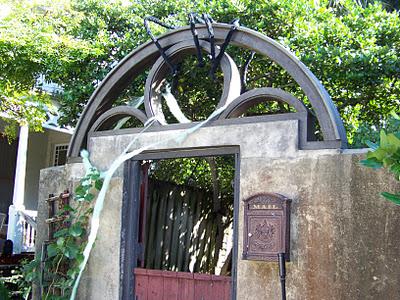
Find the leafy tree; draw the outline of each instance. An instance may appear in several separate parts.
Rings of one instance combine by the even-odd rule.
[[[47,1],[39,4],[28,1],[0,1],[0,10],[4,12],[0,15],[0,64],[1,68],[0,77],[0,116],[9,124],[5,131],[11,136],[15,135],[16,126],[22,124],[29,124],[32,129],[38,131],[46,117],[46,111],[51,108],[50,94],[44,92],[38,81],[39,77],[44,75],[49,80],[60,82],[57,78],[62,78],[63,74],[76,72],[78,64],[92,59],[98,55],[100,50],[90,43],[73,35],[68,31],[72,22],[79,22],[80,16],[79,12],[73,10],[68,1]]]
[[[187,13],[192,11],[207,12],[220,22],[228,22],[240,16],[242,25],[259,31],[279,41],[294,52],[315,74],[322,82],[338,107],[346,125],[351,143],[361,126],[380,127],[381,121],[388,118],[390,112],[399,107],[400,84],[398,78],[400,67],[399,53],[400,25],[398,14],[386,11],[380,4],[360,5],[353,1],[340,1],[339,5],[332,5],[331,1],[259,1],[242,0],[202,1],[136,1],[131,3],[116,1],[45,1],[40,5],[27,2],[6,2],[13,7],[11,13],[2,19],[0,47],[2,68],[1,93],[3,99],[13,90],[28,96],[35,92],[35,101],[41,103],[45,97],[34,84],[38,74],[45,74],[47,79],[57,83],[63,87],[64,93],[58,96],[64,116],[61,122],[74,125],[92,92],[113,66],[133,49],[149,39],[142,25],[144,16],[153,15],[168,23],[180,26],[187,23]],[[210,78],[202,81],[195,80],[195,76],[207,77],[207,70],[198,69],[193,59],[189,59],[184,62],[174,93],[182,104],[186,114],[194,119],[203,119],[214,106],[221,91],[214,86],[220,86],[221,77],[215,85]],[[249,68],[249,88],[261,86],[281,87],[307,102],[306,98],[286,72],[269,60],[256,56]],[[146,71],[120,96],[122,103],[134,95],[142,95]],[[240,66],[249,54],[245,51],[230,47],[229,52]],[[157,35],[164,30],[154,25],[153,30]],[[271,111],[270,107],[259,107],[265,112]],[[17,95],[16,99],[26,99]]]

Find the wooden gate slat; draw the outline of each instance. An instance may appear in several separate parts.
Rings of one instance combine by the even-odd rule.
[[[163,299],[163,285],[164,287],[163,280],[163,272],[165,271],[155,270],[148,270],[148,285],[147,300],[159,300]]]
[[[149,223],[150,225],[148,229],[147,250],[145,252],[147,256],[146,258],[146,262],[145,266],[148,268],[153,268],[154,266],[155,251],[154,250],[155,245],[154,245],[156,233],[156,230],[155,230],[158,218],[157,211],[158,211],[161,204],[160,200],[157,194],[157,190],[155,189],[150,189],[152,196],[149,201],[149,215],[150,221]],[[154,185],[153,181],[149,181],[149,184]]]
[[[168,216],[166,213],[167,205],[168,193],[167,195],[163,194],[160,193],[160,202],[161,200],[160,207],[161,208],[158,212],[158,217],[157,228],[161,228],[161,229],[157,231],[156,237],[155,250],[156,255],[155,256],[155,261],[154,266],[156,269],[160,269],[162,265],[162,261],[164,257],[162,255],[164,246],[163,239],[165,236],[165,230],[164,225]]]
[[[138,268],[136,268],[134,273],[135,275],[135,292],[137,299],[138,300],[147,300],[148,284],[148,277],[147,270]]]
[[[179,292],[178,287],[177,272],[169,271],[164,271],[163,274],[164,281],[163,292],[163,298],[161,299],[168,300],[177,300]]]
[[[212,275],[213,289],[213,296],[217,299],[232,299],[230,298],[231,292],[231,277],[226,276]]]
[[[211,295],[212,291],[211,286],[212,284],[211,275],[205,274],[194,274],[194,293],[195,295],[194,299],[197,300],[212,300]]]
[[[194,284],[193,275],[194,274],[190,273],[179,272],[178,279],[178,283],[179,291],[178,300],[194,300]]]
[[[190,196],[189,192],[185,191],[185,195],[184,193],[181,215],[179,219],[179,235],[178,233],[179,243],[177,261],[177,268],[176,270],[184,271],[184,263],[185,253],[189,252],[189,248],[186,248],[186,242],[187,236],[191,234],[189,233],[192,233],[187,230],[188,229],[187,225],[189,216],[189,196]]]

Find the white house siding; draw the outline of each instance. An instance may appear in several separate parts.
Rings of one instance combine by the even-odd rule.
[[[24,202],[26,210],[37,210],[39,181],[40,170],[52,166],[53,164],[54,146],[58,144],[68,144],[71,136],[70,134],[45,129],[45,131],[40,133],[29,133],[27,167],[26,173],[25,196]]]
[[[0,136],[0,212],[8,214],[8,207],[12,204],[13,190],[14,182],[15,166],[17,151],[17,146],[18,144],[16,140],[10,144],[6,138]]]
[[[64,144],[69,144],[70,138],[71,140],[71,135],[67,133],[50,130],[48,130],[48,135],[47,154],[46,161],[48,165],[45,167],[52,166],[53,166],[54,151],[55,145]],[[39,174],[38,177],[39,179]]]
[[[24,201],[25,209],[30,210],[37,210],[38,190],[39,174],[41,169],[47,166],[46,159],[47,153],[48,133],[49,132],[45,131],[40,133],[29,133],[28,145],[27,160],[26,173],[25,190],[25,194]]]

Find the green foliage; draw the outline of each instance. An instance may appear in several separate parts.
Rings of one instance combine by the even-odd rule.
[[[104,72],[136,46],[149,39],[142,25],[142,18],[147,15],[153,15],[166,22],[178,25],[186,24],[186,14],[191,11],[208,12],[219,22],[228,22],[236,17],[240,17],[242,25],[261,32],[279,41],[294,52],[315,74],[322,82],[338,107],[347,127],[350,142],[354,141],[360,125],[379,126],[381,120],[387,118],[390,111],[399,106],[400,84],[397,80],[400,69],[399,58],[400,22],[397,14],[387,12],[378,5],[360,6],[351,1],[341,1],[341,11],[330,7],[322,0],[320,6],[311,1],[241,1],[226,0],[217,2],[203,1],[178,1],[142,1],[138,4],[111,6],[106,2],[89,5],[82,1],[78,8],[101,24],[94,29],[86,23],[77,28],[77,32],[82,30],[96,40],[99,32],[112,43],[112,56],[107,55],[111,52],[104,47],[105,59],[101,57],[97,64],[106,66]],[[186,116],[194,120],[204,119],[215,106],[221,92],[221,78],[214,83],[207,76],[207,70],[198,69],[194,59],[188,59],[182,64],[174,92]],[[249,69],[249,88],[264,86],[281,87],[307,102],[306,98],[297,85],[284,70],[271,61],[257,55]],[[242,65],[248,53],[232,46],[227,51],[238,64]],[[141,95],[143,88],[143,81],[129,88],[131,95]],[[95,78],[88,78],[87,82],[104,77],[98,69],[87,73],[97,74]],[[262,107],[257,109],[268,113],[275,111],[273,107]],[[109,16],[107,26],[98,21],[104,15]],[[82,99],[86,102],[90,94],[83,97],[74,93],[73,99]],[[117,32],[120,38],[117,42],[111,37]],[[153,27],[156,34],[161,32],[158,26]],[[72,103],[68,102],[65,106],[70,111]],[[199,81],[198,77],[205,78]]]
[[[92,202],[97,192],[102,186],[102,181],[100,174],[96,168],[92,167],[85,177],[80,180],[80,184],[76,187],[74,197],[74,202],[72,206],[66,205],[58,211],[57,215],[62,221],[61,225],[54,234],[54,240],[47,245],[47,259],[44,265],[44,287],[46,292],[43,296],[43,299],[56,300],[69,299],[74,282],[79,271],[79,267],[83,259],[83,251],[85,247],[87,238],[87,230],[92,212]],[[33,283],[40,284],[40,276],[39,268],[40,262],[37,258],[28,264],[23,265],[22,273],[24,280],[24,286],[29,287]]]
[[[363,160],[361,163],[366,166],[371,168],[378,169],[383,167],[388,169],[392,173],[393,173],[396,179],[400,181],[400,126],[398,132],[390,133],[386,133],[382,130],[380,133],[380,143],[376,144],[372,142],[367,142],[372,149],[372,151],[369,151],[367,155],[367,159]],[[390,201],[400,206],[400,194],[393,194],[386,192],[381,193],[381,195]],[[395,120],[400,121],[400,118],[394,113]]]
[[[151,166],[149,175],[153,178],[162,181],[172,182],[179,185],[193,186],[212,193],[214,186],[213,187],[212,171],[210,165],[205,158],[193,158],[182,158],[156,161]],[[216,172],[218,179],[219,192],[223,198],[232,199],[233,195],[234,165],[234,156],[215,156]]]
[[[30,129],[34,131],[42,131],[42,124],[46,119],[46,112],[51,105],[49,96],[45,93],[35,90],[18,91],[15,86],[5,85],[3,87],[0,82],[0,113],[7,114],[3,119],[6,124],[4,131],[5,135],[11,140],[15,139],[16,137],[18,126],[23,125],[29,125]]]
[[[37,74],[45,74],[47,79],[57,83],[64,88],[64,93],[58,96],[64,115],[62,123],[74,125],[94,89],[116,63],[139,45],[149,40],[143,26],[143,16],[153,15],[168,23],[180,26],[187,24],[187,13],[193,11],[210,13],[218,22],[228,22],[239,16],[242,25],[261,32],[279,41],[296,54],[322,82],[338,107],[346,126],[350,143],[358,146],[362,127],[381,127],[381,120],[387,120],[390,112],[400,105],[400,82],[397,78],[400,71],[400,21],[397,13],[387,11],[376,1],[369,1],[370,5],[359,5],[359,1],[342,0],[338,1],[279,0],[263,1],[237,0],[205,1],[173,0],[165,1],[155,0],[137,1],[129,3],[125,1],[58,0],[33,2],[23,1],[7,1],[13,11],[1,21],[0,52],[0,63],[3,67],[1,81],[15,85],[19,82],[30,91]],[[183,63],[173,92],[182,106],[186,116],[195,120],[204,119],[215,106],[221,93],[221,77],[214,83],[207,75],[208,68],[198,70],[194,59],[187,58]],[[280,87],[294,94],[307,103],[307,99],[296,84],[285,71],[270,60],[256,55],[249,69],[248,80],[249,88],[264,86]],[[142,96],[147,69],[122,92],[118,103],[126,102],[134,96]],[[248,56],[248,52],[229,46],[228,51],[240,67]],[[259,106],[254,113],[272,113],[277,111],[276,107]],[[161,34],[165,30],[156,25],[152,26],[155,35]],[[205,80],[197,80],[198,76]]]
[[[356,148],[360,148],[365,147],[365,144],[369,146],[370,142],[376,143],[379,142],[380,133],[383,129],[386,132],[396,132],[400,131],[400,120],[399,120],[392,116],[390,116],[386,121],[382,120],[379,125],[369,125],[365,123],[361,124],[356,131],[354,137],[352,146]]]
[[[66,72],[72,72],[73,65],[96,55],[96,48],[87,41],[81,40],[71,35],[68,29],[70,21],[79,22],[79,14],[71,9],[67,1],[43,1],[39,2],[23,1],[0,1],[0,11],[5,12],[0,17],[0,115],[8,124],[6,134],[11,137],[15,137],[15,130],[18,125],[29,123],[31,130],[38,131],[42,129],[42,124],[46,119],[46,107],[50,106],[50,97],[37,82],[40,75],[45,75],[47,80],[52,80],[53,77],[58,77]]]
[[[35,260],[23,260],[18,268],[12,271],[12,276],[4,278],[4,283],[9,287],[9,291],[10,299],[29,299],[31,292],[33,279],[39,277],[39,262]],[[0,294],[0,299],[4,299],[1,296],[1,291]]]
[[[10,298],[10,293],[4,284],[4,282],[2,281],[0,281],[0,299],[5,300],[11,299]]]

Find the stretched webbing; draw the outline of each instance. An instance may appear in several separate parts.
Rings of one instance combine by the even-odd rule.
[[[90,232],[88,236],[88,240],[83,253],[84,258],[79,267],[79,272],[74,284],[70,300],[75,300],[79,284],[84,270],[86,266],[97,235],[100,222],[100,215],[104,206],[105,196],[114,173],[124,162],[134,157],[144,151],[167,143],[171,141],[176,141],[177,143],[181,143],[191,134],[198,130],[224,111],[228,105],[228,102],[224,106],[217,109],[205,120],[179,133],[174,136],[161,141],[149,144],[135,150],[130,150],[131,148],[138,139],[156,120],[155,118],[150,119],[145,125],[142,131],[131,141],[120,155],[113,161],[108,170],[100,174],[103,179],[103,185],[97,197],[93,211],[91,222]],[[93,167],[89,159],[89,152],[82,149],[81,154],[86,172],[87,175]]]
[[[186,117],[181,110],[178,104],[176,99],[172,93],[169,85],[166,85],[165,90],[162,94],[170,111],[180,124],[181,123],[191,123],[191,120],[187,119]]]
[[[129,105],[135,108],[139,108],[140,106],[144,101],[144,96],[140,96],[142,97],[136,97],[129,100],[128,105]],[[124,124],[132,117],[130,116],[123,118],[117,122],[118,123],[114,126],[113,130],[121,129]]]

